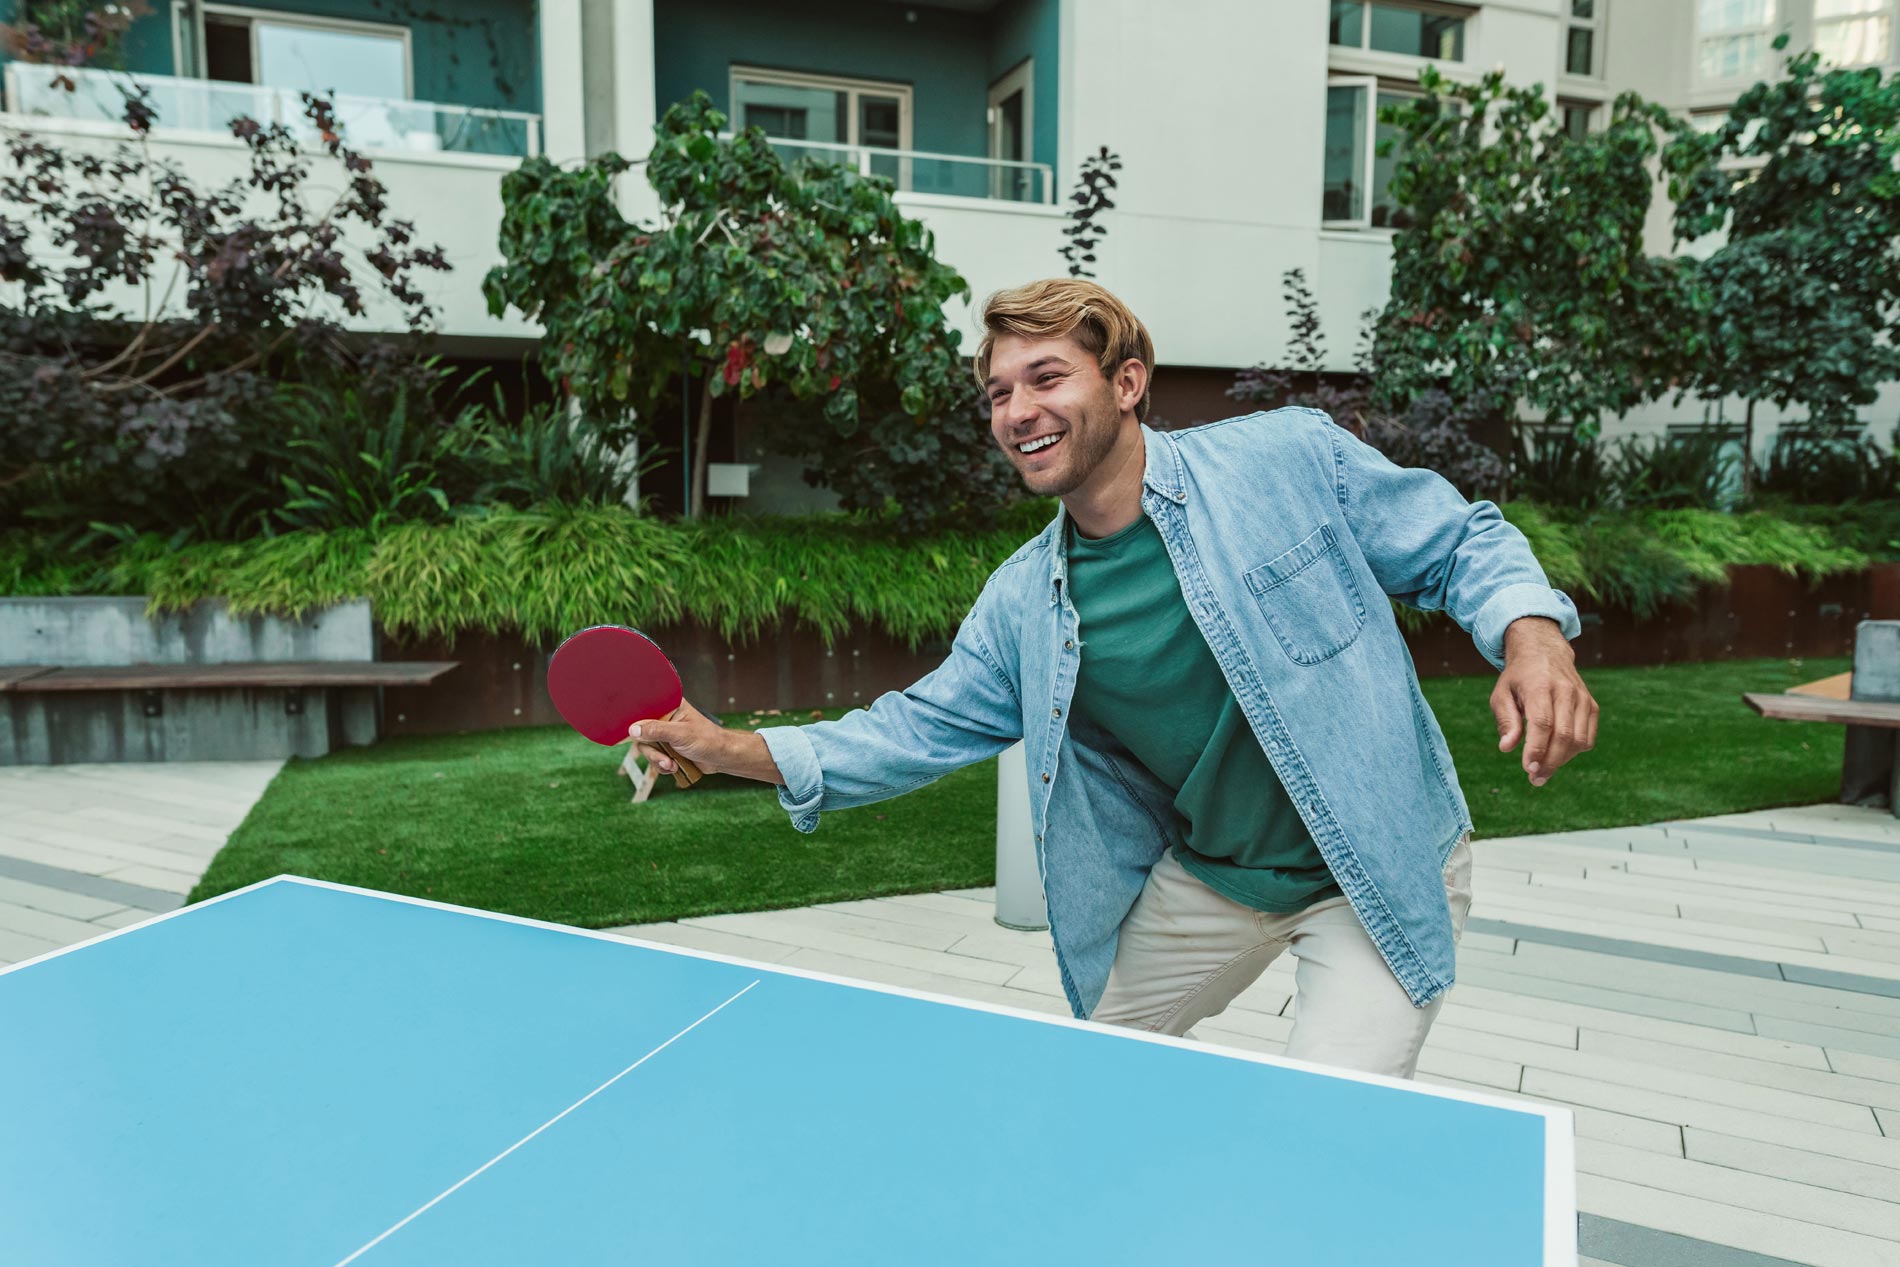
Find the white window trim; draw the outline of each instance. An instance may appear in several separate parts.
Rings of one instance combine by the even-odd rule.
[[[1691,80],[1697,87],[1705,89],[1712,86],[1744,84],[1773,75],[1786,55],[1770,48],[1767,64],[1757,69],[1721,78],[1704,77],[1701,71],[1701,50],[1706,39],[1754,35],[1764,35],[1771,44],[1775,36],[1785,31],[1792,33],[1794,0],[1776,0],[1776,16],[1766,24],[1721,28],[1711,33],[1701,26],[1699,4],[1694,15],[1694,37],[1691,43]],[[1810,12],[1811,6],[1799,0]]]
[[[269,10],[222,4],[198,4],[192,20],[192,34],[196,42],[195,68],[199,79],[207,79],[205,26],[208,16],[239,18],[250,23],[251,60],[254,76],[259,61],[255,23],[262,20],[276,25],[401,39],[403,54],[403,100],[414,100],[414,64],[412,30],[405,25],[326,17],[290,11]]]
[[[990,113],[987,141],[989,157],[999,159],[1004,157],[996,152],[995,112],[1009,96],[1020,91],[1023,99],[1022,123],[1024,146],[1023,161],[1035,161],[1033,119],[1033,57],[1027,57],[991,85],[987,97],[987,109]]]
[[[1326,84],[1328,90],[1337,87],[1362,87],[1368,90],[1368,118],[1364,137],[1365,153],[1359,178],[1363,196],[1361,215],[1354,218],[1332,219],[1322,218],[1321,229],[1340,231],[1364,231],[1372,229],[1371,219],[1373,198],[1372,181],[1374,169],[1377,127],[1378,96],[1381,82],[1375,75],[1329,75]],[[1324,144],[1324,132],[1322,128],[1322,163]],[[1324,197],[1324,177],[1322,173],[1322,197]]]
[[[1430,0],[1358,0],[1361,6],[1361,41],[1359,45],[1327,44],[1330,54],[1389,59],[1398,64],[1414,67],[1428,63],[1444,66],[1464,66],[1473,63],[1474,9],[1462,5],[1435,3]],[[1457,61],[1371,49],[1369,45],[1371,22],[1367,8],[1374,2],[1385,4],[1389,7],[1410,10],[1438,16],[1460,19],[1463,23],[1464,57]]]
[[[740,81],[845,91],[849,96],[847,115],[849,137],[838,143],[860,147],[858,95],[865,93],[898,98],[900,102],[900,142],[897,149],[912,150],[913,95],[911,86],[903,83],[774,70],[733,63],[729,69],[728,106],[737,105]],[[732,122],[736,129],[740,122],[735,117]]]
[[[1563,36],[1560,76],[1571,81],[1598,83],[1606,79],[1604,67],[1607,39],[1604,10],[1608,0],[1595,0],[1592,18],[1578,18],[1573,16],[1569,0],[1562,0],[1562,24]],[[1589,73],[1581,75],[1568,70],[1569,34],[1573,28],[1589,29],[1593,34],[1592,45],[1592,67]]]
[[[1588,111],[1590,115],[1590,125],[1586,130],[1593,133],[1601,130],[1602,113],[1607,105],[1602,99],[1583,98],[1564,95],[1557,98],[1556,105],[1556,120],[1559,131],[1568,133],[1563,114],[1569,109],[1578,109]]]
[[[1888,19],[1888,32],[1887,47],[1874,59],[1843,65],[1852,69],[1893,65],[1896,58],[1896,42],[1900,37],[1900,13],[1896,13],[1895,0],[1883,0],[1882,12]],[[1819,48],[1819,32],[1825,26],[1847,22],[1880,14],[1852,14],[1830,19],[1820,17],[1814,4],[1809,0],[1807,11],[1809,34],[1808,44]]]
[[[998,113],[1001,103],[1017,92],[1021,93],[1023,103],[1021,124],[1023,147],[1022,161],[1035,162],[1033,122],[1033,57],[1026,57],[992,84],[988,91],[986,109],[986,150],[990,159],[1003,159],[998,152]],[[990,198],[1001,201],[1005,176],[1004,169],[993,169],[990,175]]]

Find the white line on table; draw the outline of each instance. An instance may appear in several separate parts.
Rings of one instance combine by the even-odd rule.
[[[335,1267],[345,1267],[493,1166],[712,1017],[760,983],[755,979],[745,987],[674,1035],[500,1153],[337,1263]]]

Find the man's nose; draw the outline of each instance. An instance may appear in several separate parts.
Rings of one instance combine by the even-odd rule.
[[[1004,426],[1012,430],[1022,430],[1034,424],[1039,419],[1039,410],[1033,400],[1020,393],[1012,393],[1005,401],[998,412],[1000,420]]]

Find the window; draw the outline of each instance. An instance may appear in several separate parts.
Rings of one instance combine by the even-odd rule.
[[[1597,107],[1589,104],[1563,103],[1561,107],[1561,121],[1563,134],[1570,139],[1581,139],[1594,130]]]
[[[1410,100],[1411,96],[1382,89],[1375,78],[1335,79],[1328,84],[1325,139],[1322,220],[1331,228],[1405,228],[1410,216],[1393,203],[1387,192],[1399,155],[1377,153],[1378,143],[1397,134],[1397,129],[1376,119],[1378,108]]]
[[[1565,73],[1576,76],[1598,76],[1601,72],[1598,63],[1600,0],[1568,0],[1569,20],[1566,30]]]
[[[1853,66],[1887,61],[1889,54],[1892,32],[1891,0],[1814,0],[1814,42],[1816,48],[1828,62],[1841,66]]]
[[[1429,6],[1366,0],[1332,0],[1329,24],[1329,42],[1336,46],[1449,61],[1464,60],[1464,17],[1454,12]]]
[[[410,48],[407,28],[303,17],[299,15],[204,6],[200,39],[205,79],[249,83],[290,91],[389,100],[407,100],[410,95]]]
[[[731,73],[732,116],[736,128],[760,127],[769,137],[783,141],[891,149],[909,149],[911,97],[908,86],[734,67]]]
[[[1026,59],[990,86],[987,97],[988,157],[1013,162],[1031,161],[1033,148],[1033,59]],[[993,168],[989,177],[989,197],[1014,201],[1033,201],[1038,195],[1035,172],[1026,168]]]
[[[1704,81],[1720,81],[1760,75],[1769,69],[1772,42],[1779,29],[1779,0],[1699,0],[1698,10],[1697,75]]]

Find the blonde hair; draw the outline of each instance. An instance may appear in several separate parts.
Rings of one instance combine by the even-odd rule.
[[[1071,338],[1096,358],[1104,378],[1112,378],[1116,368],[1129,359],[1140,359],[1152,380],[1154,365],[1153,343],[1148,331],[1127,305],[1099,284],[1084,279],[1058,278],[1037,281],[995,293],[988,300],[981,315],[985,333],[975,356],[975,372],[979,385],[987,382],[995,337],[1007,333],[1026,338]],[[1145,422],[1149,412],[1149,391],[1145,388],[1135,408],[1137,420]]]

